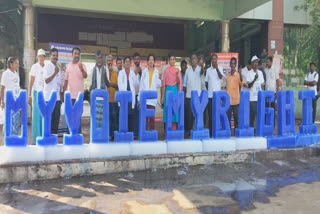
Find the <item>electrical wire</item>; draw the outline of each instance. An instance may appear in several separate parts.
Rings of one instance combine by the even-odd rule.
[[[7,13],[14,11],[18,11],[20,9],[18,8],[14,8],[16,9],[12,9],[4,11],[0,11],[0,14]]]

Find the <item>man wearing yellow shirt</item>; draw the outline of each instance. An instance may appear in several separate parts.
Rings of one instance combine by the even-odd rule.
[[[108,55],[106,60],[107,62],[107,68],[108,75],[107,88],[109,95],[109,121],[110,131],[110,135],[113,140],[114,136],[114,132],[118,129],[118,117],[119,113],[118,106],[117,102],[115,102],[115,94],[118,89],[118,80],[117,82],[118,77],[117,73],[113,68],[113,59],[112,55]]]

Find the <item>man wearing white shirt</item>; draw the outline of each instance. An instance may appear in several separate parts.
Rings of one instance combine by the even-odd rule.
[[[192,54],[191,59],[191,65],[186,71],[183,85],[186,98],[185,101],[185,125],[186,137],[190,136],[190,132],[192,128],[194,119],[191,106],[191,92],[194,91],[198,91],[198,96],[200,96],[201,92],[201,68],[198,64],[198,58],[196,54]]]
[[[246,81],[249,89],[250,95],[250,126],[254,128],[254,125],[257,113],[257,109],[258,93],[261,90],[263,90],[263,86],[265,82],[264,80],[263,73],[259,70],[258,69],[259,63],[259,59],[257,56],[253,56],[251,60],[252,64],[252,70],[248,71],[247,75],[246,76]]]
[[[265,79],[266,84],[266,88],[264,88],[268,91],[272,91],[275,93],[275,97],[278,90],[279,74],[279,72],[275,70],[272,66],[273,61],[273,57],[270,56],[268,57],[267,58],[265,71],[266,75],[266,81]],[[267,103],[267,106],[270,107],[274,108],[275,107],[274,102],[270,103]]]
[[[106,68],[103,64],[103,55],[102,53],[99,49],[96,53],[96,65],[93,67],[91,81],[90,91],[96,89],[102,89],[106,90],[107,88],[107,84],[108,80],[106,72]],[[103,117],[103,98],[101,98],[97,97],[95,102],[96,104],[96,119],[97,127],[102,127]]]
[[[306,76],[304,81],[304,85],[306,85],[309,91],[310,90],[314,90],[315,92],[316,97],[317,95],[317,85],[319,77],[318,73],[315,70],[315,63],[311,62],[310,65],[310,72],[306,74]],[[315,97],[312,102],[313,108],[313,122],[315,121],[316,115],[317,100]]]
[[[215,54],[213,54],[211,58],[211,67],[207,69],[206,74],[206,79],[205,77],[206,85],[207,89],[208,87],[208,94],[209,100],[208,105],[209,119],[209,123],[210,137],[212,134],[212,102],[213,92],[217,91],[221,91],[221,81],[225,81],[225,78],[223,72],[223,68],[220,66],[218,66],[218,56]]]
[[[42,135],[42,118],[39,110],[38,103],[38,92],[43,91],[44,85],[44,76],[45,62],[44,64],[46,54],[44,50],[43,49],[39,49],[37,53],[38,61],[38,62],[33,65],[32,65],[30,73],[30,79],[28,95],[29,95],[28,102],[32,107],[32,144],[35,145],[36,143],[36,139],[37,137]]]
[[[245,80],[246,80],[246,76],[248,72],[252,69],[251,63],[251,59],[249,59],[248,62],[247,67],[246,65],[243,69],[242,67],[241,73],[242,79]],[[249,89],[248,90],[247,85],[243,85],[242,87],[241,85],[241,91],[248,91]]]
[[[50,59],[51,61],[49,63],[45,65],[44,77],[45,81],[44,88],[44,97],[46,102],[47,102],[51,99],[50,98],[52,92],[57,92],[57,98],[56,102],[55,107],[52,113],[51,124],[51,133],[53,134],[57,134],[58,130],[60,115],[61,101],[60,97],[62,97],[63,93],[60,86],[61,84],[61,79],[60,75],[61,75],[60,69],[57,62],[58,60],[58,50],[54,48],[50,50]]]

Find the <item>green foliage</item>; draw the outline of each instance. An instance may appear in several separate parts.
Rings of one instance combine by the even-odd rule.
[[[317,62],[318,55],[317,51],[318,51],[317,47],[318,41],[315,39],[303,39],[308,33],[308,28],[303,26],[304,27],[298,26],[286,26],[284,29],[284,67],[290,70],[294,69],[297,70],[297,76],[304,76],[304,73],[299,72],[302,70],[307,73],[309,67],[309,63],[312,61]]]
[[[312,24],[308,26],[286,26],[284,30],[284,67],[290,70],[295,69],[298,76],[303,78],[305,74],[309,69],[309,62],[316,62],[319,66],[320,60],[319,51],[320,39],[320,0],[304,0],[303,4],[295,6],[296,10],[304,10],[309,12],[312,22]]]

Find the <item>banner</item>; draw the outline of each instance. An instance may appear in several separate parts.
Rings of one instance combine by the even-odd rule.
[[[218,65],[222,67],[223,69],[224,74],[226,75],[231,72],[230,63],[231,58],[233,58],[233,57],[237,59],[237,63],[236,70],[238,70],[238,66],[239,54],[237,53],[217,53],[218,59]]]
[[[71,62],[72,62],[72,50],[75,46],[76,47],[80,49],[80,46],[67,44],[51,43],[49,43],[49,47],[50,49],[55,48],[58,50],[58,54],[59,60],[58,58],[58,63],[62,64],[63,63],[67,64]]]

